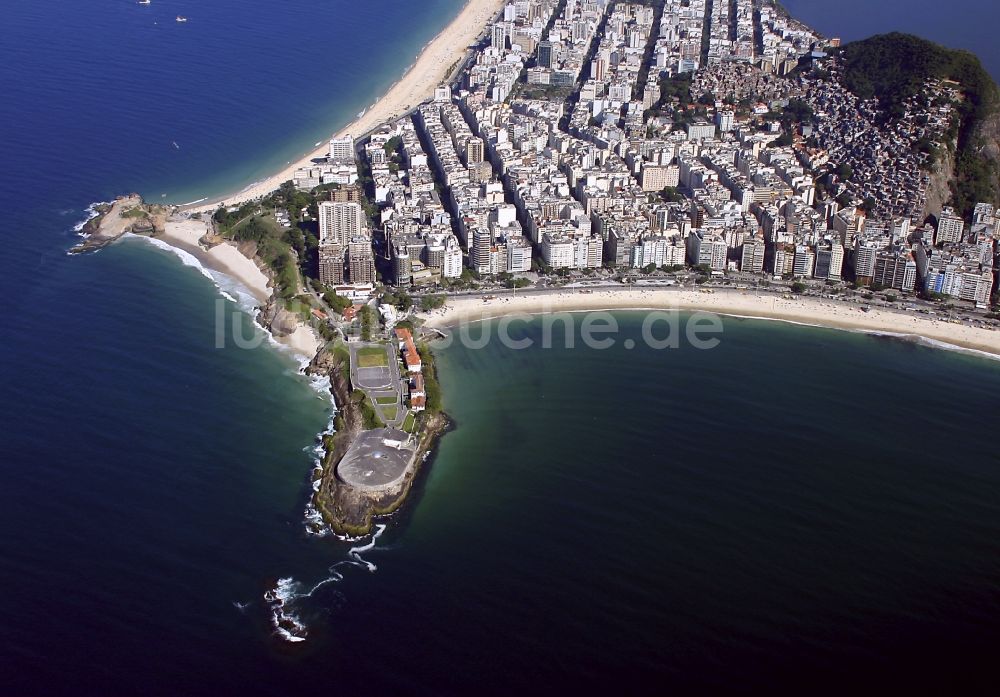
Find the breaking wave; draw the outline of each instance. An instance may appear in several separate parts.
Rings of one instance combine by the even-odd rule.
[[[93,219],[100,215],[97,209],[99,206],[106,205],[111,205],[111,202],[94,202],[88,206],[85,210],[86,215],[85,219],[75,225],[72,229],[78,235],[82,237],[87,237],[88,235],[83,232],[87,224]]]
[[[242,310],[251,315],[255,314],[258,307],[258,302],[249,289],[237,280],[223,273],[208,268],[191,253],[155,238],[129,233],[124,233],[123,238],[142,240],[157,248],[170,253],[177,257],[183,265],[195,269],[214,284],[222,296],[234,303]]]
[[[339,561],[328,568],[328,576],[307,589],[303,584],[290,577],[279,578],[273,588],[264,593],[264,600],[269,609],[271,623],[276,635],[285,641],[295,643],[305,641],[308,636],[309,628],[301,614],[303,602],[312,597],[320,588],[343,580],[344,576],[341,570],[351,567],[362,568],[373,574],[378,567],[372,562],[363,558],[360,553],[376,549],[376,541],[388,527],[384,524],[378,524],[374,533],[366,544],[352,547],[348,550],[348,559]]]

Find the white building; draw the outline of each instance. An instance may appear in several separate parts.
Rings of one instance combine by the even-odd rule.
[[[934,242],[935,244],[950,243],[959,243],[962,239],[964,228],[964,220],[956,214],[953,208],[945,207],[942,211],[938,224]]]
[[[354,161],[354,145],[353,138],[349,135],[342,138],[334,138],[330,140],[329,147],[329,159],[339,161]]]
[[[365,221],[364,212],[360,204],[356,202],[338,202],[324,201],[319,204],[320,244],[334,244],[347,245],[351,239],[363,233],[365,229]]]

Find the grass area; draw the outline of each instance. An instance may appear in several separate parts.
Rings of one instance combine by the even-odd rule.
[[[386,349],[378,347],[366,347],[358,350],[356,354],[357,355],[358,367],[362,368],[383,367],[388,367],[388,361]]]
[[[309,322],[312,316],[311,312],[312,306],[310,297],[306,295],[300,295],[293,298],[287,299],[285,303],[286,310],[297,315],[302,322]]]
[[[378,405],[394,405],[398,402],[395,397],[384,396],[386,397],[377,397],[376,401]]]
[[[416,419],[414,412],[409,412],[403,422],[402,429],[407,432],[412,433],[414,430]]]
[[[120,215],[124,218],[149,218],[148,213],[140,208],[136,207],[137,208],[132,208],[122,212]]]
[[[355,390],[351,396],[352,401],[359,405],[361,411],[364,429],[369,430],[379,428],[385,425],[372,403],[361,390]]]
[[[388,422],[394,420],[397,416],[397,410],[394,406],[390,408],[380,408],[381,416],[383,421]]]

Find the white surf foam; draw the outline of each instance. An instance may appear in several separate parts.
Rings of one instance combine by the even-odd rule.
[[[276,635],[288,642],[295,643],[305,641],[308,635],[308,627],[296,610],[297,604],[313,595],[321,588],[332,583],[338,583],[344,579],[343,573],[338,569],[350,566],[364,568],[373,574],[377,569],[375,564],[361,557],[361,553],[376,549],[376,541],[388,527],[384,524],[378,524],[374,533],[366,544],[353,547],[348,550],[349,559],[338,561],[328,568],[329,576],[321,580],[306,591],[301,584],[291,577],[280,578],[272,589],[264,593],[264,599],[270,609],[271,623]],[[241,610],[245,605],[234,603]]]
[[[271,610],[271,623],[276,634],[282,639],[291,643],[305,642],[308,634],[308,628],[290,606],[299,595],[297,590],[298,584],[292,577],[286,577],[278,580],[274,588],[264,594],[264,598]]]
[[[85,210],[86,215],[85,219],[78,223],[72,228],[75,233],[82,237],[87,237],[88,235],[83,231],[88,222],[99,215],[97,208],[99,206],[112,204],[109,202],[95,202],[88,206]]]
[[[174,254],[184,265],[195,269],[213,283],[224,297],[232,302],[245,312],[252,315],[257,311],[258,302],[249,289],[239,281],[221,272],[208,268],[192,254],[159,239],[126,233],[123,237],[143,240],[157,248]]]
[[[375,549],[376,541],[388,527],[384,524],[376,524],[376,530],[371,539],[367,544],[350,548],[348,553],[354,560],[367,568],[370,572],[374,572],[378,569],[375,564],[361,557],[361,552],[366,552]]]

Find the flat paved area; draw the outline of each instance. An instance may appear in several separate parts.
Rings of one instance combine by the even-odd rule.
[[[403,440],[409,435],[396,429],[378,429],[361,433],[341,461],[337,468],[337,474],[346,483],[360,489],[376,489],[392,485],[402,479],[414,453],[411,445],[401,448],[396,448],[384,443],[384,439]]]
[[[371,368],[357,368],[357,386],[362,389],[366,390],[390,387],[392,380],[391,373],[389,367],[375,367]]]
[[[387,426],[398,428],[402,426],[407,413],[402,401],[403,395],[397,348],[395,341],[384,344],[371,343],[365,344],[351,344],[349,347],[351,355],[351,381],[354,388],[365,392],[382,420]],[[372,348],[385,352],[387,366],[362,368],[359,364],[359,351]],[[378,398],[392,397],[394,405],[378,404]],[[387,409],[390,416],[395,414],[395,418],[386,418]]]
[[[367,390],[381,389],[393,387],[398,380],[397,362],[394,354],[390,354],[391,345],[370,345],[355,344],[350,346],[351,358],[351,369],[352,381],[356,388]],[[371,348],[376,347],[386,352],[386,367],[359,367],[358,351],[363,348]]]

